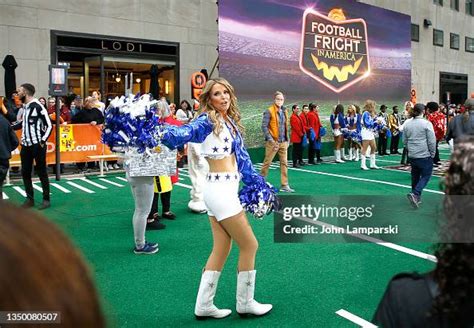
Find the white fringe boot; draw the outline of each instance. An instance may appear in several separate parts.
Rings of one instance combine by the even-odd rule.
[[[366,157],[363,153],[361,156],[361,169],[364,170],[369,170],[366,165]]]
[[[344,162],[341,158],[341,151],[339,150],[334,150],[335,160],[336,163],[344,163]]]
[[[272,308],[272,304],[261,304],[257,302],[254,297],[256,270],[250,271],[243,271],[238,273],[237,286],[237,293],[236,298],[237,302],[236,307],[237,313],[241,316],[246,316],[250,314],[257,316],[261,316],[269,312]]]
[[[209,318],[213,318],[220,319],[226,317],[230,315],[232,311],[229,309],[219,309],[215,306],[213,302],[215,295],[219,279],[221,272],[215,271],[204,271],[202,275],[198,293],[196,301],[195,309],[195,313],[196,319],[201,320]]]
[[[381,168],[376,165],[376,159],[375,154],[371,154],[370,157],[370,169],[379,169]]]

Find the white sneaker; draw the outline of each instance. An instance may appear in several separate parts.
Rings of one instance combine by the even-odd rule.
[[[108,164],[110,165],[107,165],[108,170],[112,170],[115,168],[111,165],[113,164]]]
[[[117,163],[113,165],[113,168],[116,169],[120,169],[120,167]]]
[[[290,185],[285,185],[287,186],[282,186],[279,191],[282,192],[292,193],[296,191],[288,186]]]

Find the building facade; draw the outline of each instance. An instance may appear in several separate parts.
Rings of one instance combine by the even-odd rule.
[[[160,96],[164,96],[173,101],[191,98],[190,78],[193,73],[205,68],[211,70],[217,59],[217,6],[215,0],[191,0],[181,1],[169,0],[135,1],[115,0],[111,1],[51,1],[47,0],[35,1],[8,0],[0,2],[0,56],[2,60],[9,54],[14,56],[18,66],[15,71],[17,85],[28,82],[36,86],[38,96],[47,96],[49,79],[47,65],[61,63],[69,65],[69,91],[82,96],[90,95],[93,90],[101,90],[104,97],[111,97],[123,93],[127,89],[133,92],[144,92],[148,90],[152,74],[156,74],[160,89]],[[0,84],[0,95],[5,94],[2,69],[2,78]],[[150,72],[153,65],[154,73]]]
[[[433,101],[448,102],[458,104],[466,99],[474,90],[474,9],[473,0],[358,0],[360,2],[399,12],[411,16],[412,28],[412,83],[417,95],[417,101],[422,102]]]
[[[19,64],[16,70],[17,85],[28,81],[36,86],[38,96],[48,96],[48,65],[62,63],[69,65],[69,91],[84,96],[90,95],[93,90],[101,90],[104,97],[111,97],[122,93],[127,89],[134,93],[148,91],[151,78],[151,66],[155,65],[161,95],[173,101],[191,98],[190,78],[192,73],[205,69],[217,76],[218,40],[217,9],[216,0],[159,0],[127,1],[123,0],[105,1],[29,1],[7,0],[0,3],[0,59],[11,53]],[[410,15],[412,23],[412,82],[418,101],[424,102],[433,100],[446,102],[459,103],[474,91],[474,16],[473,0],[359,0],[361,2]],[[5,93],[2,73],[0,96]]]

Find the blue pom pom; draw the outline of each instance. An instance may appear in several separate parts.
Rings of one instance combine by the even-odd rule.
[[[152,101],[148,101],[141,99],[139,93],[136,96],[122,99],[116,99],[111,106],[107,108],[105,119],[105,123],[102,135],[102,142],[106,144],[113,150],[123,150],[128,147],[133,147],[137,148],[139,153],[143,153],[147,148],[152,149],[158,145],[159,141],[157,126],[159,125],[159,119],[156,114],[156,110]],[[143,106],[145,115],[135,117],[130,114],[130,111],[120,110],[128,106]]]
[[[255,183],[250,185],[245,185],[239,192],[239,198],[243,208],[257,218],[262,219],[266,215],[270,214],[273,211],[281,209],[281,202],[276,194],[278,190],[268,183],[264,181],[259,181]]]

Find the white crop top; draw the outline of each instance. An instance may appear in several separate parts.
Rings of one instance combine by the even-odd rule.
[[[209,134],[201,145],[201,155],[208,158],[213,159],[222,159],[229,156],[233,153],[233,144],[234,138],[231,132],[231,127],[229,127],[230,123],[228,123],[221,119],[221,132],[216,136],[213,131]]]

